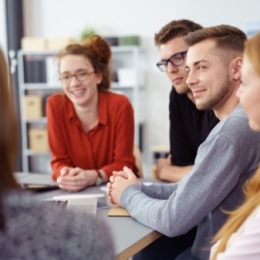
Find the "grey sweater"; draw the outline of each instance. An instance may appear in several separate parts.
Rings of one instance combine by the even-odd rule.
[[[227,215],[223,213],[223,210],[232,210],[242,203],[244,196],[242,190],[243,185],[254,172],[258,166],[260,159],[260,133],[254,132],[248,127],[248,120],[242,108],[238,105],[234,110],[231,115],[217,124],[205,141],[199,148],[193,169],[183,180],[178,183],[172,184],[156,184],[149,186],[132,185],[125,189],[121,196],[120,203],[123,207],[127,208],[133,218],[169,237],[174,237],[185,233],[195,226],[198,226],[197,233],[192,249],[193,254],[198,258],[203,259],[209,259],[210,242],[212,238],[225,222]]]

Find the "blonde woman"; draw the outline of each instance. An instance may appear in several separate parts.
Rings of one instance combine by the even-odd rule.
[[[260,260],[260,167],[257,172],[245,186],[245,194],[246,198],[244,204],[236,210],[231,213],[227,222],[217,234],[214,240],[220,240],[212,249],[211,256],[211,260],[248,260]],[[237,93],[241,103],[249,118],[249,124],[252,129],[256,131],[260,131],[260,33],[259,33],[247,41],[245,45],[244,58],[242,72],[241,85]]]

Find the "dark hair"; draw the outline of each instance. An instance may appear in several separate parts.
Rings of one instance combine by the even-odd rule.
[[[57,54],[57,57],[59,61],[65,56],[70,54],[75,55],[81,55],[89,59],[96,73],[101,73],[103,77],[101,82],[98,86],[98,89],[102,91],[106,91],[110,88],[111,84],[110,69],[111,56],[112,56],[110,47],[106,40],[98,35],[92,35],[86,39],[83,43],[79,44],[71,44]]]
[[[201,29],[194,32],[191,32],[187,34],[184,38],[184,42],[189,46],[195,45],[195,44],[207,39],[214,39],[216,42],[216,47],[223,49],[225,49],[236,55],[239,53],[241,55],[244,49],[244,43],[247,38],[246,34],[241,30],[236,27],[222,24],[223,25],[214,26]]]
[[[154,39],[156,47],[166,43],[170,40],[176,37],[180,36],[184,36],[191,32],[204,28],[201,25],[194,22],[186,19],[181,19],[183,20],[174,20],[164,26],[159,32],[155,34]]]
[[[15,166],[17,157],[18,142],[17,121],[13,101],[12,90],[9,84],[9,78],[10,80],[8,69],[2,50],[0,48],[0,108],[1,114],[0,119],[1,123],[0,136],[0,230],[3,230],[5,226],[4,216],[2,210],[2,201],[3,191],[14,188],[18,188],[18,185],[15,179],[13,174],[15,170]]]

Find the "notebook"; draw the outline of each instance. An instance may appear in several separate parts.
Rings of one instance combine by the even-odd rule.
[[[116,205],[117,206],[114,206],[109,210],[108,215],[110,217],[125,217],[130,216],[129,212],[126,209]]]

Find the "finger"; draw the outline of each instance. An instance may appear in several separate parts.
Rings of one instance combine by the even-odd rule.
[[[110,176],[109,180],[112,184],[114,182],[115,178],[113,175],[111,176]]]
[[[77,167],[75,168],[74,168],[69,171],[69,175],[71,176],[75,176],[79,174],[79,173],[83,170]]]
[[[61,179],[60,184],[67,185],[78,185],[84,182],[86,182],[85,179],[81,178],[78,178],[74,176],[65,176]]]
[[[80,190],[84,188],[85,187],[81,184],[82,185],[76,185],[72,184],[74,185],[68,184],[61,184],[58,186],[64,190],[66,190],[70,192],[75,192]]]
[[[59,184],[62,183],[62,179],[63,179],[60,175],[57,179],[57,183]]]
[[[113,175],[114,177],[119,176],[125,178],[127,178],[127,176],[124,171],[113,171]]]
[[[111,193],[112,186],[111,183],[107,183],[107,194],[110,195]]]
[[[112,197],[110,196],[108,196],[108,199],[110,203],[114,204],[113,201]]]
[[[67,175],[69,172],[70,168],[68,167],[63,167],[60,172],[61,176]]]
[[[133,176],[134,174],[132,170],[126,166],[125,165],[123,169],[128,178]]]
[[[113,200],[112,196],[108,196],[108,200],[111,202],[109,203],[116,204]]]

